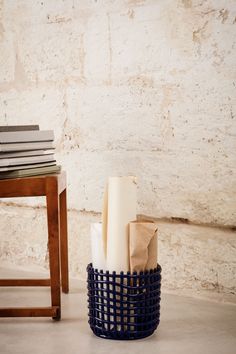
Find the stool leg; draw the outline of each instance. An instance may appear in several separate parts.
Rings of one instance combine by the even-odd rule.
[[[57,183],[53,180],[49,180],[47,184],[47,192],[46,196],[47,204],[48,231],[49,251],[49,264],[50,268],[51,288],[51,298],[52,306],[58,307],[57,315],[52,319],[59,320],[61,316],[60,281],[60,274],[59,251],[59,202],[58,204],[59,198],[57,188]]]
[[[68,272],[69,274],[68,267],[68,250],[67,229],[67,213],[66,192],[66,188],[60,195],[60,244],[61,266],[61,274],[62,290],[65,294],[69,292],[69,279]]]

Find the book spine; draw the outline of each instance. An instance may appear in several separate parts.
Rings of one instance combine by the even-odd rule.
[[[54,134],[52,130],[48,130],[50,131],[23,131],[15,132],[17,131],[9,132],[0,132],[0,143],[11,143],[30,142],[51,141],[53,141],[54,137]]]
[[[45,150],[51,149],[55,149],[55,148],[52,143],[52,140],[51,142],[45,141],[41,142],[28,142],[22,143],[24,142],[16,143],[7,143],[1,144],[0,142],[0,152],[8,152],[21,151],[36,150],[47,149]]]
[[[2,167],[15,166],[27,164],[31,164],[38,163],[54,161],[55,159],[53,154],[47,154],[49,155],[38,156],[34,156],[20,157],[12,158],[0,159],[0,166]]]
[[[26,131],[39,130],[39,125],[19,125],[15,126],[11,125],[11,126],[9,125],[7,126],[0,126],[0,132],[18,131]]]

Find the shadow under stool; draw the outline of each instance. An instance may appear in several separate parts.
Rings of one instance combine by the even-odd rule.
[[[50,279],[0,279],[0,286],[47,286],[51,288],[51,306],[47,307],[20,307],[0,308],[0,317],[51,317],[56,320],[61,319],[61,287],[63,293],[68,293],[69,289],[68,262],[67,220],[66,189],[66,173],[62,172],[57,174],[11,179],[0,180],[0,198],[21,197],[29,197],[46,196],[47,219],[48,225],[48,245],[49,257]]]

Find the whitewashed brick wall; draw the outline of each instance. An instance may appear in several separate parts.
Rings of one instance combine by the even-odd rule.
[[[139,181],[139,213],[159,219],[160,261],[163,267],[164,285],[167,290],[202,295],[214,293],[216,297],[235,301],[236,285],[236,184],[235,179],[236,159],[236,0],[182,0],[103,0],[40,0],[0,0],[0,124],[26,124],[39,123],[42,129],[54,129],[56,137],[57,159],[68,173],[68,195],[70,250],[70,263],[72,274],[84,278],[86,264],[89,260],[89,223],[100,219],[103,189],[108,176],[136,174]],[[15,205],[0,203],[0,260],[28,266],[46,265],[45,228],[40,226],[44,215],[43,200],[11,200]],[[35,220],[35,235],[31,230],[31,219]],[[180,222],[172,224],[172,220],[177,218]]]

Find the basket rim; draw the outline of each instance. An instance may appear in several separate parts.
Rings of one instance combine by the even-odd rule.
[[[138,272],[136,271],[132,273],[130,271],[126,272],[120,271],[122,272],[111,271],[111,272],[107,270],[99,270],[98,268],[94,268],[91,262],[87,266],[87,272],[92,272],[99,275],[119,276],[127,276],[138,277],[146,275],[150,275],[158,273],[161,273],[162,269],[161,265],[158,262],[156,267],[152,269]]]

